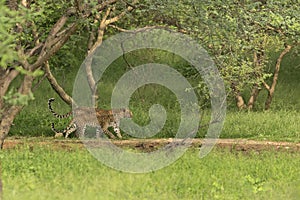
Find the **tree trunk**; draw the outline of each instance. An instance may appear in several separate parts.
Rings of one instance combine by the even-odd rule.
[[[265,102],[265,110],[269,110],[273,97],[277,83],[280,69],[282,60],[285,55],[291,50],[292,46],[288,45],[287,45],[283,51],[281,53],[277,60],[273,76],[273,81],[271,87],[267,88],[268,90],[268,94],[267,98]]]
[[[237,88],[235,83],[232,83],[231,86],[232,91],[233,91],[236,102],[236,106],[237,106],[239,110],[241,110],[245,108],[245,102],[238,88]]]
[[[245,103],[243,97],[240,95],[236,95],[235,99],[236,97],[236,104],[239,110],[241,110],[245,108]]]
[[[92,68],[92,61],[94,53],[97,47],[101,45],[103,40],[104,33],[107,26],[106,23],[107,18],[109,15],[111,11],[111,9],[109,8],[101,21],[97,31],[97,36],[96,41],[93,41],[94,37],[94,33],[91,33],[90,36],[88,44],[88,48],[87,57],[85,63],[85,68],[87,76],[88,83],[92,93],[92,102],[91,102],[96,108],[97,106],[97,101],[99,97],[98,98],[97,91],[97,85],[95,80],[94,79]]]
[[[1,71],[0,80],[0,97],[3,97],[6,93],[11,83],[19,74],[19,72],[13,69],[14,70],[5,70],[0,67],[0,73]],[[4,105],[3,98],[0,98],[0,112],[3,109]]]
[[[4,142],[4,141],[8,134],[12,124],[15,118],[20,111],[21,111],[22,107],[23,106],[11,106],[10,108],[5,111],[7,112],[3,112],[0,125],[0,147],[2,150]]]
[[[23,106],[19,105],[9,105],[3,112],[1,116],[0,125],[0,149],[4,148],[3,147],[4,141],[8,134],[15,118],[20,111],[22,110]],[[18,92],[21,93],[19,94],[28,95],[31,91],[31,87],[34,79],[35,78],[29,75],[25,75],[21,86]]]
[[[253,75],[254,75],[256,79],[257,79],[261,78],[263,61],[264,59],[264,52],[262,51],[254,51],[253,60],[254,67],[255,71]],[[248,110],[252,110],[256,101],[257,97],[258,96],[261,89],[260,88],[260,83],[255,83],[252,88],[250,98],[249,98],[247,106]]]
[[[249,110],[252,110],[256,101],[258,95],[260,91],[258,84],[255,84],[252,89],[251,94],[251,95],[248,102],[247,107]]]

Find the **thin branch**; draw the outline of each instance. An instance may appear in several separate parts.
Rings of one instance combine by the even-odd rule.
[[[62,36],[60,37],[60,41],[56,41],[58,42],[55,44],[51,44],[54,46],[49,46],[45,44],[36,62],[30,66],[30,70],[33,71],[40,67],[53,55],[62,47],[69,38],[71,34],[75,32],[77,28],[78,24],[74,23],[73,23],[71,27],[69,27],[67,32]],[[51,43],[49,40],[48,44]]]
[[[48,62],[49,61],[45,62],[44,67],[45,74],[48,80],[52,87],[67,104],[72,105],[72,104],[75,105],[75,101],[70,97],[58,83],[56,79],[51,72],[50,67]]]
[[[265,88],[269,91],[270,91],[270,86],[264,81],[262,82]]]
[[[37,44],[36,46],[29,50],[24,54],[29,57],[30,57],[39,53],[40,53],[40,51],[43,47],[44,44],[42,43]]]
[[[124,29],[119,27],[115,25],[110,24],[109,26],[121,32],[133,33],[132,32],[131,30]]]
[[[88,52],[88,56],[89,55],[93,54],[95,50],[102,42],[105,28],[106,28],[106,24],[105,22],[111,11],[111,8],[108,8],[105,14],[102,19],[98,28],[97,38],[95,43],[93,44],[91,48]]]
[[[109,26],[116,29],[117,30],[122,31],[120,32],[134,33],[138,33],[146,31],[149,31],[155,29],[161,29],[169,31],[175,31],[166,26],[147,26],[140,28],[132,30],[123,29],[115,25],[111,24]]]
[[[136,6],[135,4],[137,3],[137,1],[133,1],[133,3],[127,2],[129,1],[122,0],[122,2],[123,2],[128,6],[133,7],[135,10]]]
[[[46,77],[46,74],[44,74],[42,78],[40,78],[36,84],[32,87],[32,92],[36,91],[37,88],[38,90],[38,88],[43,81]]]
[[[108,6],[116,3],[118,1],[116,0],[108,0],[106,1],[105,1],[102,3],[96,6],[96,8],[98,12],[103,10]]]
[[[93,43],[95,39],[95,34],[92,27],[88,27],[89,35],[87,47],[88,51],[89,52],[93,46]]]
[[[281,53],[277,60],[276,64],[273,78],[273,82],[271,86],[271,90],[270,88],[271,91],[275,90],[275,89],[277,82],[279,74],[280,66],[281,66],[281,62],[284,56],[291,50],[292,46],[288,45],[287,45],[283,51]]]
[[[265,102],[265,110],[268,110],[270,107],[273,97],[275,90],[275,88],[277,84],[279,73],[280,68],[283,57],[291,50],[292,46],[290,45],[286,45],[284,50],[281,53],[277,60],[274,72],[272,85],[271,86],[269,90],[268,89],[268,94],[267,98]]]
[[[82,0],[75,0],[75,5],[77,9],[80,13],[83,11],[83,7],[84,7],[82,3]]]
[[[124,16],[127,12],[130,12],[135,8],[131,5],[134,5],[139,1],[135,0],[132,2],[133,3],[129,5],[126,10],[123,11],[123,12],[116,16],[110,19],[106,20],[106,23],[105,21],[106,25],[108,25],[114,23]]]
[[[52,28],[46,41],[51,41],[62,28],[65,24],[68,19],[68,16],[64,15],[63,15],[56,23]]]

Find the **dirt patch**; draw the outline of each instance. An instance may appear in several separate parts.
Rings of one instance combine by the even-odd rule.
[[[265,141],[260,141],[241,139],[220,139],[216,141],[215,147],[238,151],[261,151],[268,150],[285,151],[289,151],[300,152],[300,143],[281,142]],[[156,149],[162,146],[167,145],[175,141],[172,139],[159,139],[155,140],[136,140],[116,141],[113,142],[118,146],[127,146],[147,151]],[[193,139],[191,146],[198,148],[205,144],[203,139]],[[179,140],[174,143],[180,145],[181,141]]]
[[[238,151],[261,151],[268,150],[285,151],[289,151],[300,152],[300,143],[281,142],[265,141],[259,141],[243,139],[218,139],[215,146],[219,148],[223,148]],[[4,149],[8,149],[21,147],[25,145],[30,147],[34,145],[46,146],[50,147],[54,149],[66,149],[71,150],[75,148],[85,148],[81,140],[66,139],[64,140],[60,139],[60,140],[50,138],[26,139],[18,138],[20,139],[10,139],[10,138],[5,141],[4,145]],[[170,144],[175,141],[174,145],[178,144],[178,145],[182,144],[182,140],[175,140],[171,138],[169,139],[141,139],[119,140],[114,140],[111,142],[120,147],[125,148],[133,148],[145,152],[150,152],[160,148],[161,147]],[[204,144],[204,140],[200,139],[192,139],[192,147],[200,147]]]

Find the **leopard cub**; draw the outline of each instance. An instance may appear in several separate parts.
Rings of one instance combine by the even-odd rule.
[[[63,115],[56,113],[53,109],[51,104],[54,100],[54,98],[48,99],[48,107],[50,111],[55,117],[60,118],[67,118],[73,114],[73,118],[67,127],[63,131],[59,131],[55,129],[53,122],[51,128],[55,133],[55,137],[59,137],[64,136],[66,139],[71,133],[75,132],[76,137],[84,137],[85,131],[87,126],[96,128],[96,136],[98,139],[103,132],[113,139],[115,138],[114,134],[107,129],[112,126],[115,133],[116,133],[117,137],[121,139],[122,137],[119,126],[120,126],[120,120],[123,118],[132,118],[132,112],[128,109],[119,109],[107,110],[96,108],[85,107],[81,107],[77,108],[70,112]],[[96,118],[94,117],[96,113]]]

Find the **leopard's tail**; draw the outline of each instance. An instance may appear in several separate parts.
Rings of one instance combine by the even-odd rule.
[[[57,130],[54,125],[54,123],[51,123],[51,128],[54,133],[55,133],[55,137],[54,135],[55,139],[57,137],[63,137],[64,135],[65,130],[64,132],[64,130],[62,131]]]
[[[55,99],[54,98],[50,98],[48,101],[48,107],[50,111],[55,117],[60,118],[66,118],[72,115],[72,111],[69,112],[69,113],[61,115],[61,114],[56,113],[53,109],[51,104]]]
[[[56,137],[60,137],[64,136],[66,138],[73,132],[77,130],[77,127],[75,123],[73,123],[73,120],[70,124],[70,125],[67,126],[66,129],[62,130],[57,130],[55,127],[54,123],[51,123],[51,127],[52,131],[55,133],[55,137],[54,135],[55,139]]]

